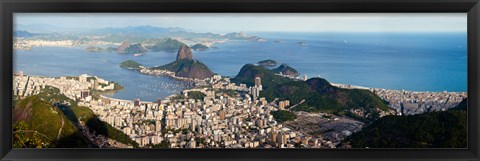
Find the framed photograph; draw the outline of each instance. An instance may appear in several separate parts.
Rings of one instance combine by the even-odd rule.
[[[0,116],[1,160],[271,160],[461,160],[468,161],[479,160],[478,140],[479,56],[479,5],[477,0],[455,1],[451,0],[387,1],[354,0],[336,1],[272,1],[268,0],[246,1],[189,0],[181,1],[160,0],[156,1],[105,0],[79,1],[22,1],[4,0],[0,2],[1,18],[1,109]]]

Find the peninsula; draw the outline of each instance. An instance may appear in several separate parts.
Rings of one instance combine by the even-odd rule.
[[[149,68],[145,67],[139,63],[132,60],[129,60],[121,63],[121,66],[128,69],[132,69],[137,70],[144,74],[159,75],[164,75],[183,80],[190,80],[197,79],[201,80],[212,77],[214,74],[207,66],[200,61],[193,59],[193,55],[190,47],[184,44],[179,47],[176,60],[168,64]]]

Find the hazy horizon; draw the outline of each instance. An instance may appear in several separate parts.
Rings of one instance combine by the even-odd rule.
[[[467,20],[466,13],[287,13],[276,13],[272,14],[264,13],[228,13],[224,14],[210,13],[198,13],[194,14],[188,13],[86,13],[14,13],[14,20],[15,30],[21,30],[31,28],[41,31],[49,31],[54,32],[58,29],[71,30],[84,30],[106,28],[110,27],[119,28],[135,26],[147,26],[171,28],[181,28],[193,32],[211,32],[223,34],[230,32],[237,32],[241,31],[248,32],[401,32],[467,32]]]

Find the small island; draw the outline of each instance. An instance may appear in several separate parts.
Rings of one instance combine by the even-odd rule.
[[[277,62],[271,59],[266,59],[268,60],[263,60],[258,62],[257,64],[262,66],[271,67],[276,66],[277,64]]]
[[[267,40],[263,38],[258,37],[258,38],[255,39],[256,41],[261,42],[266,42]]]
[[[199,43],[194,45],[190,48],[196,51],[204,51],[209,49],[209,47],[203,44],[201,44]]]
[[[135,61],[131,60],[128,60],[123,62],[119,65],[122,67],[133,70],[139,70],[145,67],[141,64]]]
[[[266,39],[256,36],[248,36],[243,32],[238,32],[240,33],[234,32],[230,33],[227,33],[224,37],[231,40],[242,40],[255,41],[262,42],[267,41]]]
[[[306,46],[308,44],[305,42],[297,42],[296,45],[301,46]]]
[[[90,46],[86,48],[87,51],[92,52],[102,52],[106,49],[104,49],[100,47]]]

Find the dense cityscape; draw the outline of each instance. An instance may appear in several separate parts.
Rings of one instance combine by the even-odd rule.
[[[292,106],[288,100],[276,100],[268,103],[264,98],[259,98],[259,94],[262,90],[261,78],[255,77],[255,86],[249,88],[244,84],[237,85],[230,82],[229,78],[218,75],[202,80],[195,80],[198,87],[184,91],[179,95],[173,95],[163,100],[159,98],[157,102],[148,102],[137,99],[133,100],[122,100],[101,96],[95,99],[91,94],[92,90],[107,91],[115,89],[115,83],[94,76],[84,75],[76,77],[63,77],[55,78],[25,75],[21,72],[14,76],[14,95],[22,97],[38,94],[44,89],[50,87],[58,88],[62,94],[74,100],[78,101],[78,105],[89,107],[100,119],[122,131],[142,147],[164,143],[169,144],[164,147],[179,148],[203,148],[210,147],[241,148],[287,148],[300,147],[323,148],[336,148],[344,138],[358,131],[363,127],[363,123],[345,118],[328,114],[315,114],[318,121],[330,124],[335,129],[328,135],[312,135],[303,129],[299,129],[294,125],[312,121],[312,119],[303,119],[302,114],[307,118],[310,114],[298,111],[300,118],[296,121],[284,124],[280,123],[272,116],[271,111],[284,110]],[[414,92],[371,88],[370,90],[390,102],[390,108],[394,109],[397,115],[405,115],[437,110],[444,111],[455,106],[466,97],[466,93],[444,92]],[[103,137],[93,137],[97,144],[106,144],[107,139]],[[203,98],[189,98],[189,93],[199,93],[204,94]],[[345,88],[363,88],[354,86],[336,85]],[[132,147],[126,145],[109,143],[118,147]],[[405,98],[400,100],[396,98]]]

